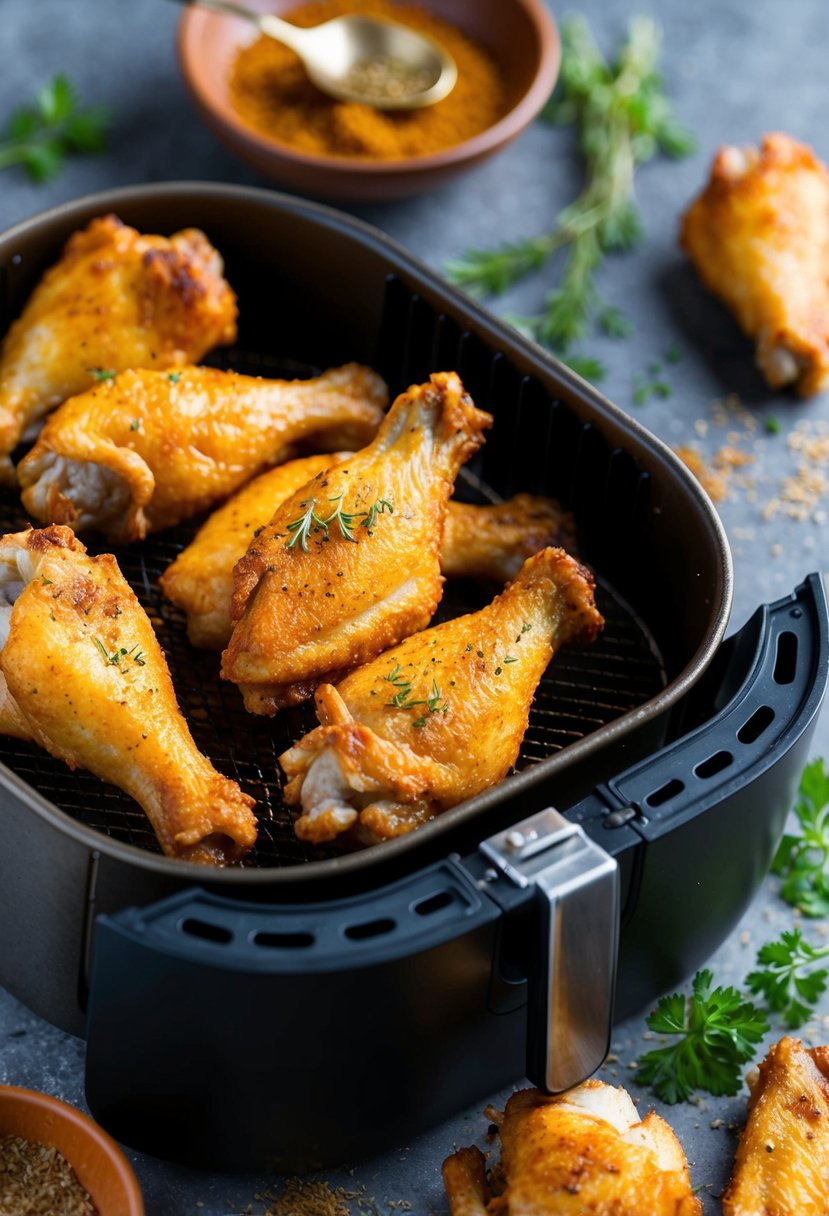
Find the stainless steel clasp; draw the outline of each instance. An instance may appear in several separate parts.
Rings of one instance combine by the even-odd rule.
[[[527,1075],[534,1084],[549,1093],[560,1093],[590,1076],[604,1061],[610,1042],[619,932],[619,875],[616,861],[559,813],[550,807],[485,840],[479,847],[489,862],[518,887],[533,886],[537,917],[537,938],[528,977]]]

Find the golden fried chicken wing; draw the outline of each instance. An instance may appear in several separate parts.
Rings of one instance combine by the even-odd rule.
[[[441,569],[447,578],[478,578],[504,583],[517,576],[526,558],[546,547],[563,548],[572,554],[576,553],[576,531],[573,516],[552,499],[520,492],[502,503],[483,506],[450,501],[441,553]]]
[[[762,1064],[748,1077],[751,1090],[747,1121],[737,1151],[733,1174],[722,1200],[724,1216],[826,1216],[829,1211],[829,1047],[805,1049],[799,1041],[787,1036],[771,1047]]]
[[[415,634],[349,675],[336,687],[323,683],[316,696],[319,725],[279,758],[288,779],[284,792],[286,803],[302,809],[295,826],[298,837],[317,843],[330,840],[347,831],[365,843],[402,834],[503,779],[517,757],[535,689],[556,650],[567,641],[591,641],[603,623],[593,600],[593,580],[589,573],[561,549],[546,549],[527,560],[517,578],[486,608]]]
[[[452,1216],[644,1216],[701,1216],[702,1206],[692,1193],[687,1163],[681,1146],[670,1126],[652,1110],[642,1122],[627,1091],[592,1079],[563,1094],[551,1097],[529,1088],[510,1097],[500,1126],[501,1162],[496,1181],[487,1186],[484,1156],[476,1149],[462,1149],[447,1159],[442,1169]]]
[[[436,373],[426,385],[414,386],[397,398],[372,444],[316,478],[287,498],[235,568],[232,616],[237,623],[223,659],[222,676],[240,685],[248,710],[266,714],[309,697],[319,684],[359,665],[428,623],[441,597],[440,551],[448,501],[459,466],[479,447],[492,416],[476,409],[455,373]]]
[[[819,392],[829,380],[829,173],[809,147],[782,133],[765,135],[761,147],[723,147],[715,157],[708,184],[683,217],[680,240],[703,281],[733,311],[745,333],[757,341],[757,362],[769,384],[775,388],[792,383],[804,397]]]
[[[267,524],[279,504],[314,477],[352,453],[343,453],[315,455],[290,461],[257,477],[212,514],[189,545],[181,552],[161,576],[160,583],[164,595],[186,612],[188,636],[193,645],[208,649],[224,649],[232,633],[231,611],[234,566],[244,555],[257,530]]]
[[[76,531],[95,529],[116,542],[142,539],[147,533],[169,527],[224,499],[265,466],[278,461],[290,444],[313,435],[325,447],[327,432],[334,431],[339,442],[345,427],[358,442],[368,442],[382,420],[387,391],[381,379],[368,369],[351,363],[308,381],[266,380],[203,367],[188,367],[173,373],[139,370],[126,372],[64,403],[47,421],[37,441],[17,469],[26,508],[39,522],[68,524]]]
[[[282,501],[312,478],[351,455],[347,452],[296,459],[261,474],[211,515],[191,543],[176,558],[159,579],[164,594],[187,613],[188,637],[193,645],[209,649],[223,649],[232,634],[231,603],[233,592],[233,567],[243,557],[257,530],[267,524]],[[574,538],[573,518],[550,499],[520,493],[512,499],[499,505],[477,506],[450,501],[440,557],[442,572],[448,577],[478,577],[504,582],[515,576],[527,556],[551,544],[572,550]]]
[[[8,456],[29,426],[67,398],[82,392],[94,384],[94,372],[142,367],[162,369],[197,361],[215,345],[232,343],[236,336],[236,298],[223,276],[223,260],[200,230],[186,229],[169,238],[141,234],[111,215],[96,219],[69,240],[59,261],[45,273],[0,348],[0,462],[7,478],[12,471]]]
[[[0,585],[2,592],[0,668],[17,711],[35,741],[73,768],[80,765],[124,790],[143,807],[166,855],[216,865],[239,859],[257,839],[253,800],[222,774],[198,751],[178,706],[166,662],[148,618],[111,555],[91,557],[67,527],[56,527],[6,535],[0,541]]]

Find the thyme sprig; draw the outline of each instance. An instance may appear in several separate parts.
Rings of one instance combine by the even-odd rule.
[[[625,42],[616,61],[609,64],[598,49],[585,19],[575,16],[562,23],[564,54],[559,87],[541,116],[552,125],[575,125],[586,170],[586,182],[579,196],[557,216],[549,232],[485,250],[469,250],[445,266],[449,278],[474,296],[500,294],[525,275],[542,269],[558,249],[569,249],[559,286],[547,295],[541,314],[517,321],[525,332],[564,355],[585,333],[593,317],[609,336],[624,336],[631,328],[620,310],[603,305],[595,285],[595,276],[606,254],[630,249],[643,237],[643,223],[633,197],[634,169],[660,153],[675,157],[685,156],[695,147],[692,135],[676,118],[657,71],[660,31],[653,19],[639,16],[631,20]],[[579,367],[597,377],[604,369],[594,360]]]
[[[386,512],[393,513],[392,503],[385,499],[377,499],[366,511],[348,512],[343,510],[343,492],[329,498],[328,502],[336,505],[328,516],[324,517],[317,512],[317,499],[311,499],[300,503],[300,507],[305,509],[301,515],[287,525],[288,532],[294,533],[286,543],[286,548],[293,549],[298,542],[303,552],[310,552],[308,541],[312,534],[318,531],[328,533],[329,527],[335,523],[344,539],[357,543],[357,537],[353,534],[358,520],[366,529],[368,535],[373,536],[377,518]]]

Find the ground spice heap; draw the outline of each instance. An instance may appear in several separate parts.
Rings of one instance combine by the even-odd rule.
[[[72,1167],[56,1149],[15,1136],[0,1137],[0,1216],[97,1216],[97,1210],[78,1180]]]
[[[337,102],[312,85],[296,53],[265,35],[240,50],[232,66],[229,83],[232,106],[249,125],[279,143],[311,155],[386,160],[428,155],[476,136],[499,120],[511,105],[501,72],[487,52],[455,27],[416,5],[394,4],[387,0],[322,0],[293,9],[284,16],[297,26],[309,27],[343,14],[359,13],[394,20],[440,42],[456,60],[459,81],[446,99],[422,109],[382,111],[354,102]]]

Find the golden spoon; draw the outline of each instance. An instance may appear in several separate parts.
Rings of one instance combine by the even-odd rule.
[[[240,17],[255,24],[260,32],[290,47],[301,59],[311,81],[322,91],[340,100],[359,102],[380,109],[412,109],[431,105],[447,96],[457,81],[457,67],[451,55],[432,39],[396,22],[357,14],[337,17],[314,27],[301,28],[271,14],[260,13],[232,0],[183,0],[183,2],[224,14]]]

